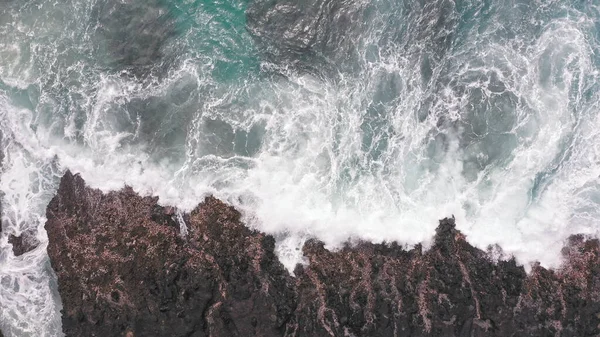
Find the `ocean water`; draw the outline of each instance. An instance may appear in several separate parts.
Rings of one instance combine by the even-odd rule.
[[[0,236],[0,327],[6,336],[61,336],[60,300],[46,252],[45,209],[66,169],[79,173],[92,186],[107,191],[129,185],[142,194],[159,195],[161,203],[189,210],[210,193],[241,209],[249,226],[276,235],[278,255],[289,269],[303,260],[299,249],[306,238],[317,237],[334,249],[347,240],[397,241],[408,246],[431,241],[438,219],[453,215],[471,243],[483,249],[496,243],[526,266],[536,260],[551,268],[560,265],[560,250],[566,237],[574,232],[598,236],[600,215],[600,3],[593,0],[516,1],[466,0],[409,1],[405,0],[214,0],[0,0],[0,97],[2,232]],[[37,249],[15,258],[7,235],[32,231],[42,243]]]

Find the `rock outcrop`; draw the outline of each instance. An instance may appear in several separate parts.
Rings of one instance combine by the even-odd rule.
[[[419,246],[407,251],[397,244],[362,243],[333,252],[325,249],[321,242],[310,240],[302,250],[310,263],[297,267],[292,278],[274,255],[274,237],[244,227],[238,211],[209,196],[191,213],[181,216],[189,232],[183,236],[174,209],[157,205],[157,198],[139,196],[130,188],[106,194],[87,187],[81,177],[67,172],[47,210],[48,253],[57,276],[63,304],[63,330],[67,336],[594,336],[600,335],[600,246],[598,240],[575,236],[570,238],[564,250],[565,262],[562,268],[550,271],[536,265],[529,275],[513,261],[494,261],[487,252],[472,247],[455,227],[452,218],[440,221],[432,248],[424,252]]]
[[[15,256],[19,256],[32,250],[36,248],[39,244],[39,242],[35,235],[35,234],[32,230],[28,230],[17,236],[10,234],[8,238],[8,242],[13,245],[13,252]]]

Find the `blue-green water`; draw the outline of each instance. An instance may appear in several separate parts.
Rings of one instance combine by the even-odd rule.
[[[459,228],[479,247],[497,243],[524,264],[537,259],[547,266],[558,266],[563,239],[574,232],[597,235],[600,216],[600,80],[600,5],[595,1],[532,1],[272,0],[233,1],[99,0],[0,0],[0,99],[2,222],[0,241],[0,329],[8,336],[60,336],[60,304],[46,252],[45,209],[64,170],[79,172],[90,185],[109,191],[128,184],[141,193],[159,195],[161,202],[190,210],[207,194],[214,194],[241,209],[249,225],[277,236],[279,257],[289,268],[302,259],[298,248],[307,237],[317,237],[333,248],[348,239],[393,240],[409,245],[430,240],[438,219],[455,214]],[[34,251],[15,258],[7,237],[25,231],[35,232],[42,244]]]

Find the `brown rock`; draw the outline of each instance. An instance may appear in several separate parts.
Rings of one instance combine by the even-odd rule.
[[[21,234],[22,235],[16,236],[12,234],[8,236],[8,241],[13,247],[13,252],[15,256],[19,256],[32,250],[36,248],[40,243],[37,239],[32,231],[26,231]]]
[[[570,238],[564,250],[565,265],[556,271],[536,266],[529,276],[514,260],[494,262],[488,253],[472,247],[455,227],[453,218],[440,221],[432,248],[424,252],[419,246],[407,251],[395,243],[385,244],[360,243],[334,252],[326,250],[321,242],[309,240],[302,249],[310,264],[297,267],[293,279],[274,255],[274,238],[249,229],[241,223],[239,212],[211,196],[184,217],[190,234],[183,239],[172,217],[176,210],[157,206],[157,198],[141,197],[128,188],[107,194],[88,188],[80,177],[67,172],[47,210],[48,251],[57,276],[63,304],[63,331],[68,336],[598,336],[600,332],[600,245],[598,240],[575,236]]]
[[[124,336],[128,333],[137,336],[245,336],[249,334],[265,336],[280,335],[292,311],[290,305],[293,301],[290,278],[273,253],[274,241],[263,234],[251,231],[239,222],[239,213],[232,208],[213,198],[209,198],[189,215],[190,234],[187,241],[178,236],[178,227],[170,223],[171,216],[157,205],[157,198],[141,197],[128,188],[107,194],[86,187],[82,179],[67,172],[62,180],[57,195],[48,206],[46,226],[50,242],[48,249],[53,267],[58,277],[63,306],[63,330],[67,336]],[[275,321],[258,318],[276,316]]]

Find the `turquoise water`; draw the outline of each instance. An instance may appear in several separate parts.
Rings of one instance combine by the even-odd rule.
[[[0,1],[0,124],[3,159],[0,180],[3,232],[0,236],[0,329],[8,336],[60,336],[60,303],[46,253],[45,210],[65,169],[79,173],[93,186],[108,191],[129,184],[140,193],[158,195],[161,202],[189,210],[210,193],[241,209],[249,226],[276,235],[279,256],[289,269],[302,259],[299,247],[307,237],[317,237],[333,248],[350,238],[427,245],[440,218],[455,214],[459,228],[479,247],[497,243],[526,266],[535,259],[548,266],[559,266],[562,241],[572,233],[598,234],[600,157],[600,6],[592,1],[403,1],[399,0],[331,1],[255,0],[249,1],[77,0],[61,1]],[[7,237],[25,231],[33,231],[43,244],[30,253],[15,258]]]

